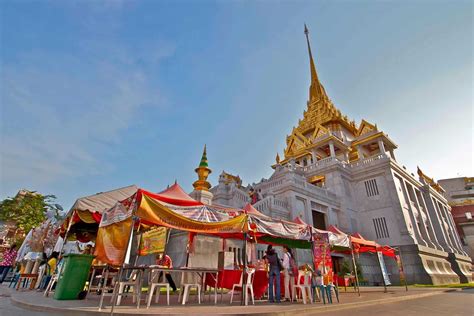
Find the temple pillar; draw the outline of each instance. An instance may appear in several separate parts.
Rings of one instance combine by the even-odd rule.
[[[347,150],[344,154],[344,158],[346,162],[349,162],[349,153]]]
[[[357,148],[359,159],[360,160],[364,159],[364,157],[361,146],[359,145],[358,144]]]
[[[311,153],[312,158],[312,162],[315,163],[317,162],[317,157],[316,150],[312,150]]]
[[[334,158],[335,157],[336,157],[335,151],[334,144],[331,140],[329,143],[330,152],[330,156]]]
[[[383,140],[380,139],[378,142],[380,153],[384,155],[386,153],[384,145]]]
[[[394,153],[394,150],[392,149],[389,150],[390,155],[393,160],[396,160]]]

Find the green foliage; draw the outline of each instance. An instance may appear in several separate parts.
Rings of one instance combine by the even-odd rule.
[[[341,271],[339,272],[339,276],[343,276],[351,273],[352,271],[352,266],[349,260],[344,260],[341,265]]]
[[[351,273],[353,270],[352,261],[348,260],[344,260],[341,265],[341,271],[337,274],[341,277],[342,277],[347,274],[351,274]],[[361,280],[363,279],[362,270],[360,265],[357,261],[356,263],[357,271],[357,275],[360,281]]]
[[[54,203],[57,198],[53,195],[43,195],[33,192],[28,192],[23,194],[19,194],[15,197],[10,197],[0,202],[0,220],[16,222],[17,227],[26,233],[43,222],[47,218],[46,214],[50,211],[54,212],[54,215],[58,220],[60,216],[61,206]]]

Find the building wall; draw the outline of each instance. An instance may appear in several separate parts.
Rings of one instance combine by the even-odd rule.
[[[474,182],[474,178],[470,177],[461,177],[457,178],[439,180],[438,182],[446,191],[444,195],[448,201],[451,207],[451,213],[457,232],[458,232],[461,244],[465,252],[468,253],[471,258],[474,258]]]
[[[327,227],[333,225],[348,233],[360,232],[365,238],[396,247],[400,247],[407,275],[407,281],[411,283],[432,283],[437,284],[459,282],[460,278],[459,274],[469,274],[466,269],[470,262],[463,249],[461,241],[457,233],[447,200],[429,186],[419,181],[388,155],[378,155],[350,164],[337,159],[326,159],[324,163],[301,166],[295,163],[291,163],[285,166],[277,166],[271,177],[252,185],[260,194],[261,199],[254,205],[258,210],[272,217],[290,220],[299,217],[308,223],[313,224],[313,213],[321,213]],[[240,196],[248,192],[245,188],[237,188],[227,184],[220,183],[211,190],[215,195],[213,202],[234,207],[242,207],[243,200]],[[373,258],[361,256],[365,277],[372,283],[378,282],[380,272]],[[324,174],[325,180],[323,188],[310,184],[307,179]],[[386,263],[396,283],[398,272],[396,264],[387,259]],[[302,258],[308,259],[303,252]]]

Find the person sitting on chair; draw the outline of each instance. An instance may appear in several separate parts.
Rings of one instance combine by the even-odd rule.
[[[173,269],[172,260],[167,254],[161,253],[157,255],[156,260],[156,264],[160,267],[162,268]],[[177,288],[169,272],[165,272],[165,276],[169,284],[173,290],[175,292]],[[159,275],[158,280],[162,279],[163,272],[161,271]]]

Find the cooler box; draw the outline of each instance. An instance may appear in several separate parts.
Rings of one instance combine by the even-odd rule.
[[[94,255],[72,254],[68,254],[64,256],[63,267],[61,271],[54,295],[54,299],[61,300],[71,300],[78,299],[79,292],[83,291],[85,284],[88,278],[91,265]]]

